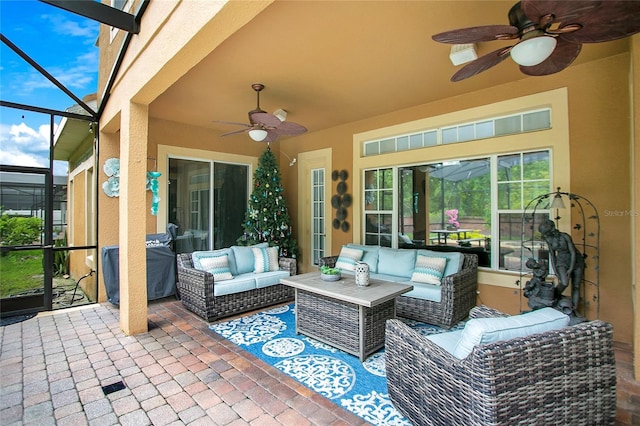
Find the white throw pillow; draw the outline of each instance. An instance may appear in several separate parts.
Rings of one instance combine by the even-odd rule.
[[[343,246],[336,262],[335,267],[343,270],[350,271],[354,271],[356,262],[360,261],[365,251],[359,249],[351,248]]]
[[[255,261],[254,269],[254,273],[259,273],[279,270],[278,251],[279,248],[274,246],[275,247],[258,247],[260,248],[253,247],[252,249]]]
[[[436,285],[441,285],[441,280],[442,280],[448,259],[446,257],[432,256],[418,255],[417,258],[413,274],[412,273],[411,281],[420,283],[424,283]]]
[[[234,278],[230,270],[228,259],[228,254],[223,254],[219,255],[203,256],[198,259],[202,269],[210,273],[214,276],[214,281],[220,281],[229,280]]]

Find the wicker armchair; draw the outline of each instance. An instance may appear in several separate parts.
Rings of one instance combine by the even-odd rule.
[[[397,320],[388,320],[386,330],[386,367],[389,396],[396,408],[415,425],[530,425],[534,424],[591,425],[614,424],[616,412],[616,378],[611,325],[597,320],[529,336],[477,346],[465,359],[459,359]],[[474,308],[469,316],[476,317],[499,314],[491,309]]]
[[[292,287],[279,284],[226,295],[214,296],[214,278],[212,274],[194,268],[192,258],[190,253],[177,254],[178,286],[180,297],[184,306],[209,322],[225,317],[265,307],[294,300],[294,291]],[[296,259],[286,258],[279,258],[280,269],[289,271],[289,275],[295,275],[297,271]]]
[[[477,291],[477,277],[478,259],[476,255],[470,254],[464,254],[464,260],[462,270],[458,273],[442,278],[442,296],[441,303],[402,295],[396,299],[397,316],[449,328],[457,324],[462,320],[468,317],[469,311],[476,305]]]
[[[442,281],[442,297],[440,302],[436,302],[403,295],[396,299],[396,316],[403,317],[447,328],[451,327],[468,317],[469,311],[476,305],[477,291],[477,279],[478,257],[473,254],[464,254],[462,270],[455,274],[444,277]],[[320,259],[320,266],[324,265],[333,267],[337,260],[338,256],[328,256]]]

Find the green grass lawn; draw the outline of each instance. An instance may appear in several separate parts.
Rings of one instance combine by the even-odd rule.
[[[44,277],[43,266],[43,254],[42,250],[28,250],[26,251],[14,251],[0,257],[0,298],[3,298],[32,289],[43,288]]]

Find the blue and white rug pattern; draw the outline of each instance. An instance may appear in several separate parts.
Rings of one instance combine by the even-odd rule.
[[[386,381],[385,360],[384,349],[368,357],[363,363],[357,357],[303,335],[295,335],[295,310],[292,304],[278,307],[251,315],[228,321],[211,325],[210,329],[226,338],[264,361],[277,368],[311,389],[325,396],[373,425],[411,425],[395,408],[389,400]],[[424,335],[440,333],[443,329],[414,321],[406,320],[409,325]]]

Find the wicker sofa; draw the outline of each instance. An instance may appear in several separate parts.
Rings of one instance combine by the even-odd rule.
[[[265,247],[265,244],[249,247],[232,246],[228,248],[204,252],[182,253],[177,255],[177,271],[178,279],[177,286],[183,305],[188,309],[210,322],[225,317],[293,300],[294,293],[292,288],[279,283],[280,278],[297,274],[296,259],[279,257],[276,265],[269,270],[256,272],[257,265],[251,249]],[[200,256],[209,254],[215,256],[223,255],[228,258],[229,270],[233,278],[222,281],[216,280],[213,273],[198,268],[198,260]]]
[[[614,424],[616,413],[616,378],[611,325],[598,320],[494,342],[477,344],[466,357],[461,359],[453,355],[451,351],[436,343],[435,335],[425,337],[398,320],[388,320],[386,327],[386,367],[389,396],[395,407],[415,425],[529,425],[533,424],[592,425]],[[471,318],[493,317],[501,314],[491,309],[476,307],[470,313]],[[441,334],[453,335],[463,330]]]
[[[427,250],[413,249],[393,249],[385,247],[351,244],[346,244],[345,248],[355,248],[364,252],[361,261],[368,264],[371,272],[371,277],[384,280],[414,285],[414,290],[404,294],[396,299],[396,308],[397,316],[449,328],[466,318],[471,308],[476,305],[477,291],[477,275],[478,261],[476,255],[456,252],[444,253],[435,253]],[[444,256],[448,258],[446,269],[440,285],[423,284],[411,281],[417,257],[417,255],[428,254],[436,256]],[[333,267],[339,262],[339,255],[320,258],[320,266],[325,265]]]

